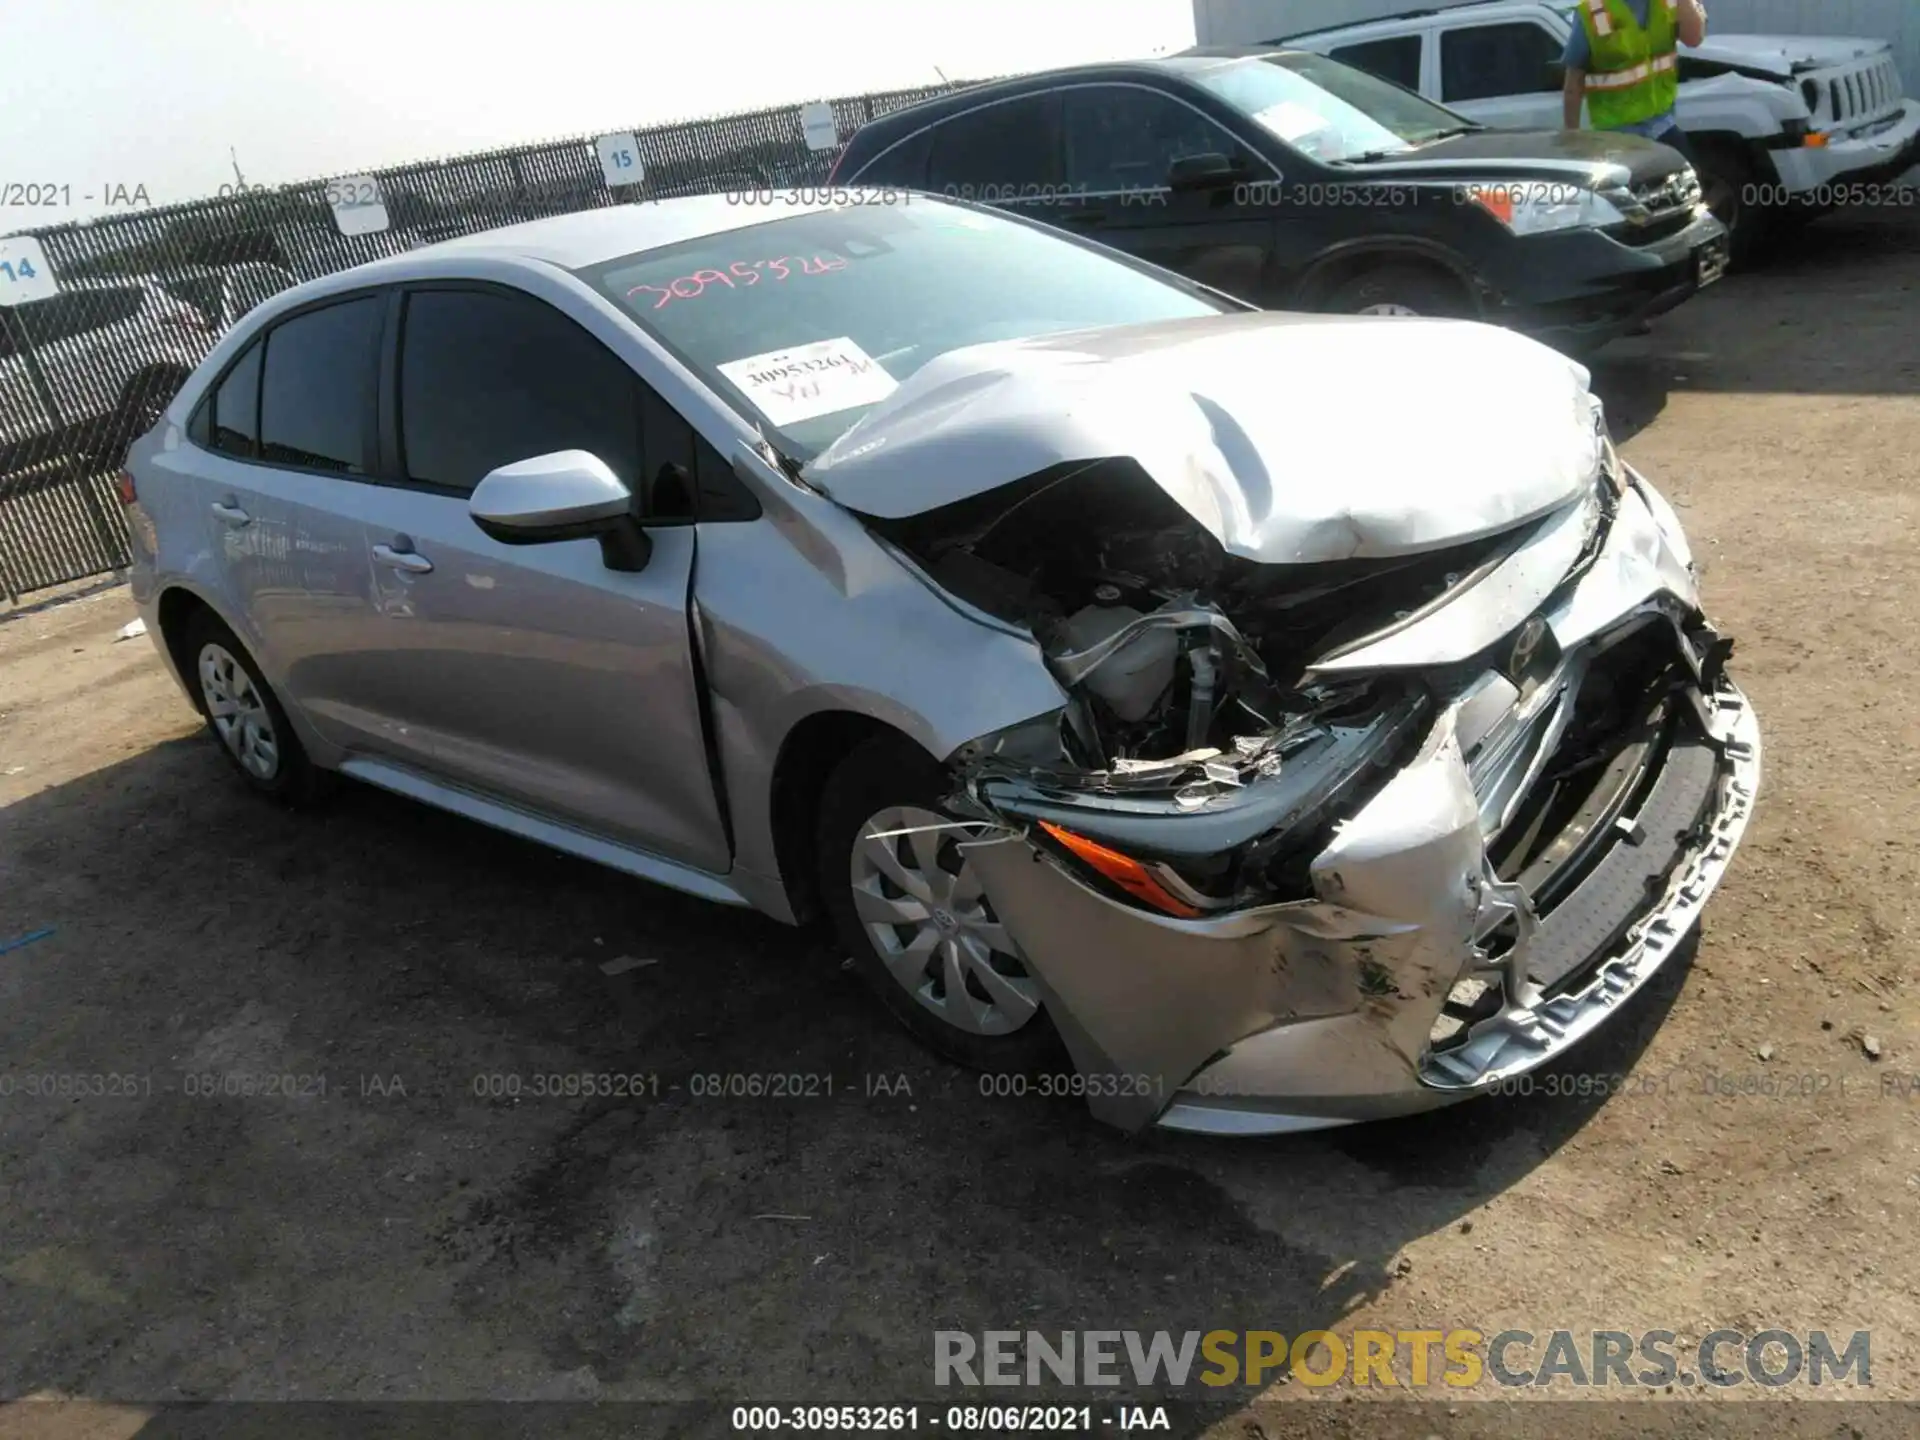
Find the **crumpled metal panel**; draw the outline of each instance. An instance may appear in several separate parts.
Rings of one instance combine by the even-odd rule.
[[[1252,313],[1080,332],[969,347],[929,361],[805,468],[805,478],[852,511],[887,520],[914,515],[1015,482],[1057,464],[1129,456],[1231,554],[1270,564],[1406,555],[1499,533],[1565,505],[1593,480],[1601,457],[1588,371],[1546,347],[1505,329],[1468,322]]]
[[[1477,882],[1484,865],[1478,810],[1449,711],[1437,724],[1418,755],[1347,824],[1313,869],[1325,899],[1244,911],[1214,920],[1181,921],[1126,907],[1101,896],[1007,831],[964,846],[996,911],[1021,944],[1087,1088],[1091,1111],[1110,1123],[1132,1129],[1151,1121],[1189,1077],[1241,1040],[1281,1025],[1306,1041],[1279,1092],[1311,1112],[1313,1094],[1325,1095],[1334,1112],[1368,1097],[1419,1095],[1418,1067],[1433,1021],[1469,955],[1482,902]],[[1232,1085],[1231,1053],[1207,1072]],[[1274,1075],[1247,1081],[1273,1095]]]

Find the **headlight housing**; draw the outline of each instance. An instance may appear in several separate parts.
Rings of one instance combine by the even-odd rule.
[[[1595,229],[1625,223],[1625,212],[1597,191],[1560,182],[1527,182],[1469,183],[1462,188],[1465,198],[1478,205],[1516,235],[1537,235],[1579,229]]]

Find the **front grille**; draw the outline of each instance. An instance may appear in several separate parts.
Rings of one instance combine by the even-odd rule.
[[[1703,187],[1696,172],[1690,166],[1662,177],[1633,186],[1627,193],[1623,207],[1628,223],[1614,232],[1627,244],[1641,246],[1658,243],[1680,232],[1693,222],[1697,208],[1704,199]]]
[[[1834,128],[1843,128],[1877,118],[1893,109],[1902,98],[1902,89],[1896,64],[1891,58],[1885,58],[1832,79],[1826,85],[1828,106]]]
[[[1571,713],[1551,755],[1490,847],[1490,858],[1501,878],[1526,883],[1540,915],[1545,916],[1591,856],[1591,844],[1630,801],[1642,768],[1656,757],[1652,751],[1635,752],[1665,725],[1663,698],[1682,677],[1679,649],[1671,628],[1656,620],[1598,655],[1571,698]]]

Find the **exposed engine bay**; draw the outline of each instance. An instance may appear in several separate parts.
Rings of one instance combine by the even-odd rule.
[[[1116,785],[1150,772],[1164,785],[1168,768],[1201,763],[1204,750],[1256,762],[1271,737],[1305,714],[1333,718],[1363,707],[1362,687],[1302,684],[1309,663],[1421,612],[1513,547],[1508,533],[1409,557],[1274,566],[1232,556],[1129,460],[1109,460],[1061,467],[910,520],[884,523],[884,532],[927,567],[934,581],[991,614],[1032,628],[1063,686],[1075,697],[1060,762],[1075,769],[1107,772]]]
[[[1057,720],[990,736],[958,755],[975,813],[1059,827],[1161,862],[1142,897],[1170,914],[1189,914],[1309,894],[1306,864],[1324,845],[1336,820],[1378,788],[1417,743],[1435,705],[1429,676],[1403,672],[1317,679],[1312,666],[1424,616],[1509,557],[1529,525],[1412,556],[1273,565],[1233,556],[1130,460],[1058,465],[1023,481],[905,520],[871,522],[951,593],[996,617],[1031,629],[1070,702]],[[1193,823],[1168,828],[1169,814],[1187,814]]]

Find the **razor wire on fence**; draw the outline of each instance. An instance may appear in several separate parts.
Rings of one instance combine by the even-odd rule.
[[[845,138],[870,119],[956,88],[960,82],[641,128],[628,134],[570,139],[275,187],[230,187],[206,200],[26,231],[0,239],[0,599],[127,567],[132,554],[115,478],[130,442],[150,428],[191,372],[247,309],[295,284],[445,239],[573,211],[694,194],[822,185]]]

